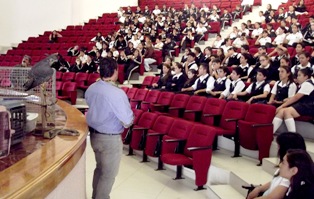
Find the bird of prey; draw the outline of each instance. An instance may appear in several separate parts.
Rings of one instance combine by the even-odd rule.
[[[51,67],[52,64],[58,61],[58,54],[51,54],[44,59],[35,64],[31,69],[28,74],[28,80],[23,86],[24,90],[27,91],[40,85],[43,83],[48,81],[52,76],[54,71],[53,70]]]

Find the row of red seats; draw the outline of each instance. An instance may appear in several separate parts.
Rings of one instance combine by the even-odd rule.
[[[65,82],[74,82],[77,84],[77,88],[83,89],[85,90],[93,83],[97,81],[98,78],[99,80],[99,74],[97,73],[84,73],[78,72],[80,73],[68,72],[64,72],[64,73],[57,71],[56,74],[56,81]]]
[[[183,118],[190,121],[195,121],[210,125],[220,125],[222,129],[216,134],[221,135],[226,135],[234,137],[235,147],[235,156],[239,156],[239,145],[236,133],[236,127],[235,123],[229,123],[222,118],[231,118],[244,119],[248,105],[247,103],[234,101],[233,103],[227,102],[232,106],[227,109],[225,108],[226,102],[225,100],[214,98],[208,98],[200,96],[191,96],[184,94],[177,94],[170,92],[162,92],[155,90],[149,91],[145,89],[130,88],[130,89],[122,88],[126,91],[127,95],[130,100],[131,108],[135,109],[136,108],[143,111],[158,112],[165,112],[170,116]],[[267,122],[263,119],[264,115],[270,110],[275,110],[275,107],[268,105],[261,105],[262,108],[258,117],[254,118],[255,117],[249,118],[253,121],[257,123],[265,121],[264,123],[271,123],[274,116],[275,112],[271,112],[271,118],[267,118]],[[267,147],[260,151],[259,160],[261,161],[264,157],[268,157],[269,148]],[[253,145],[247,145],[244,138],[242,146],[255,151],[258,148],[250,147]],[[265,136],[273,136],[272,128],[271,131],[265,131]],[[254,147],[259,140],[255,141],[251,141],[255,143]],[[265,140],[269,140],[266,137]]]
[[[74,105],[76,104],[77,94],[77,83],[75,82],[69,82],[56,81],[56,98],[62,100],[69,100],[73,106]]]
[[[163,169],[163,163],[177,166],[177,179],[181,178],[183,166],[192,167],[195,171],[197,189],[202,189],[207,180],[207,174],[211,159],[211,155],[215,136],[221,135],[233,137],[235,142],[235,156],[239,156],[239,146],[252,150],[259,150],[259,160],[269,156],[270,145],[273,139],[272,126],[271,122],[275,114],[275,107],[267,105],[257,104],[250,105],[243,102],[237,102],[233,101],[229,102],[214,98],[206,98],[198,96],[189,96],[182,94],[175,94],[172,101],[176,99],[189,98],[186,107],[182,108],[170,105],[168,107],[169,112],[165,112],[161,113],[156,111],[148,112],[138,109],[134,109],[134,113],[135,117],[134,126],[124,132],[122,136],[124,140],[125,144],[129,144],[129,154],[132,155],[134,150],[139,150],[143,151],[143,162],[147,161],[147,156],[154,157],[158,157],[158,169]],[[183,116],[174,115],[169,111],[178,109],[182,110]],[[199,113],[200,119],[196,121],[194,120],[196,113]],[[160,105],[151,103],[150,106],[158,106]],[[190,115],[193,119],[185,116]]]

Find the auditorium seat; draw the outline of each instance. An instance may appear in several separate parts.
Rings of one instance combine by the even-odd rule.
[[[145,76],[145,77],[141,85],[141,88],[145,88],[150,87],[152,86],[152,82],[154,78],[154,76]]]
[[[227,103],[226,100],[215,98],[208,98],[205,103],[204,108],[202,113],[201,121],[204,125],[205,124],[212,126],[218,126],[219,124],[220,119],[226,104]]]
[[[68,82],[64,82],[62,86],[61,93],[58,97],[58,99],[65,100],[70,100],[72,105],[74,105],[76,104],[77,94],[77,87],[75,82],[71,82],[67,81]]]
[[[156,103],[151,103],[150,106],[150,111],[152,112],[156,111],[161,112],[167,112],[167,110],[175,94],[172,92],[161,92],[161,94],[160,94],[158,99]]]
[[[200,121],[202,112],[207,98],[202,96],[191,96],[187,104],[183,114],[183,118],[190,121]]]
[[[125,128],[122,134],[121,135],[122,140],[123,144],[130,144],[131,138],[131,134],[133,126],[138,124],[139,120],[139,119],[141,116],[143,112],[142,110],[136,109],[131,110],[133,111],[134,117],[133,123],[129,128]]]
[[[141,103],[146,97],[146,96],[148,92],[148,90],[146,89],[138,89],[136,93],[133,98],[130,99],[130,104],[132,109],[140,109]]]
[[[138,90],[138,88],[129,88],[127,94],[127,96],[129,100],[134,98],[135,95]]]
[[[273,140],[273,126],[272,121],[275,116],[276,109],[274,106],[262,104],[251,104],[248,109],[247,113],[244,120],[239,120],[238,124],[239,130],[239,138],[240,144],[243,148],[251,150],[259,150],[259,161],[261,166],[262,159],[269,156],[270,147]]]
[[[80,88],[85,89],[87,84],[87,80],[89,75],[88,73],[77,72],[79,73],[76,73],[74,81],[77,83],[77,87]]]
[[[176,179],[182,179],[182,171],[183,165],[193,169],[195,172],[195,183],[198,187],[194,190],[202,190],[207,182],[207,178],[209,167],[211,163],[212,151],[212,145],[216,134],[212,131],[211,127],[200,124],[195,124],[190,133],[187,140],[181,139],[164,139],[163,146],[167,145],[169,143],[178,143],[176,150],[174,152],[173,150],[169,151],[163,150],[161,157],[162,162],[168,164],[177,166]],[[182,143],[180,148],[179,143]]]
[[[160,93],[160,91],[156,90],[153,90],[149,91],[144,100],[145,101],[142,101],[140,109],[144,111],[148,111],[150,107],[151,102],[152,103],[156,103],[159,97]]]
[[[174,117],[183,117],[184,111],[190,98],[190,96],[186,94],[175,94],[175,95],[171,103],[169,108],[168,109],[168,114]]]
[[[74,81],[76,73],[72,72],[65,72],[64,74],[63,72],[62,79],[60,79],[64,82],[69,81]]]

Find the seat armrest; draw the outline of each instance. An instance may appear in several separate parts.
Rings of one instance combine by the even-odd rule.
[[[210,117],[221,116],[219,114],[203,114],[203,117]]]
[[[152,102],[142,101],[142,104],[150,104]]]
[[[136,128],[131,129],[133,130],[148,130],[150,128],[142,127],[138,127]]]
[[[150,133],[146,135],[148,136],[161,136],[161,137],[165,135],[165,133],[155,132],[157,133]]]
[[[184,108],[182,107],[169,107],[169,110],[184,110]]]
[[[134,102],[141,102],[141,100],[136,99],[132,99],[129,101]]]
[[[186,148],[190,151],[194,151],[201,150],[212,149],[212,146],[205,146],[201,147],[192,147]]]
[[[225,120],[225,121],[230,122],[234,121],[236,122],[241,119],[235,118],[228,118],[226,119]]]
[[[252,127],[256,128],[257,127],[262,127],[269,126],[273,126],[273,124],[271,123],[267,123],[263,124],[252,124]]]
[[[165,140],[165,142],[170,142],[168,143],[173,142],[184,142],[187,140],[185,139],[167,139],[169,140]]]
[[[201,110],[186,110],[183,112],[188,113],[201,113],[203,111]]]
[[[151,106],[160,107],[166,107],[170,105],[157,104],[151,104]]]

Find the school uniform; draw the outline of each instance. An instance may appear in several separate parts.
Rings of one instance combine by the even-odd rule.
[[[291,71],[295,79],[296,77],[297,79],[298,71],[300,70],[309,67],[307,68],[312,68],[312,72],[314,69],[314,65],[313,67],[309,61],[308,64],[306,66],[302,66],[301,64],[296,65],[291,68]]]
[[[186,75],[181,72],[180,74],[176,74],[172,77],[170,87],[169,87],[166,89],[172,91],[176,92],[181,91],[181,90],[183,87],[187,79]],[[175,84],[173,87],[172,84]]]
[[[206,88],[206,93],[209,93],[209,91],[213,91],[214,92],[218,91],[222,91],[222,93],[225,97],[228,94],[230,87],[231,82],[229,78],[225,77],[221,78],[219,78],[217,79],[209,85],[210,86]],[[219,95],[218,95],[214,97],[219,97]]]
[[[314,117],[314,84],[313,80],[309,79],[300,85],[300,88],[297,93],[299,93],[304,95],[299,101],[292,105],[292,106],[298,113],[299,114],[303,116],[310,116]]]
[[[266,81],[263,81],[259,82],[253,82],[246,90],[246,92],[250,95],[247,98],[249,99],[251,97],[263,94],[265,92],[270,92],[270,86],[268,82]],[[266,101],[267,97],[265,98],[261,98],[252,100],[252,103],[266,103]]]
[[[278,101],[282,101],[287,98],[289,98],[295,95],[297,88],[296,84],[292,82],[288,82],[284,84],[282,81],[277,81],[274,85],[270,93],[275,95],[275,100]]]
[[[228,60],[227,64],[228,62],[227,66],[237,65],[241,64],[240,63],[241,54],[240,53],[236,53],[236,52],[228,58]]]
[[[195,61],[192,62],[188,64],[188,69],[193,69],[197,71],[198,71],[198,66]]]
[[[243,91],[245,89],[245,85],[243,81],[239,78],[238,80],[233,80],[230,85],[229,91],[227,95],[223,95],[227,97],[228,95],[232,94],[236,94]]]
[[[208,74],[204,75],[203,75],[198,78],[192,86],[193,90],[195,91],[207,88],[207,85],[208,87],[211,83],[212,82],[214,81],[213,77]]]

